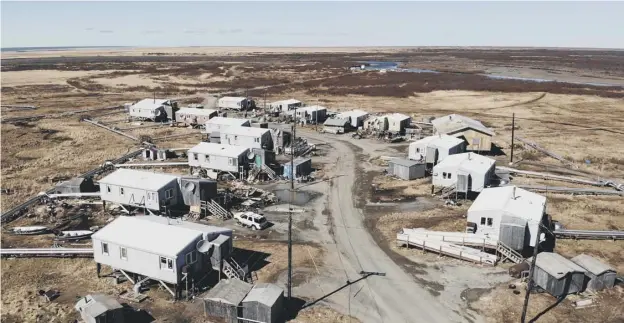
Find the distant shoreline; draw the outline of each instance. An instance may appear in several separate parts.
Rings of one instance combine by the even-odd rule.
[[[53,47],[6,47],[0,48],[0,52],[22,52],[45,51],[61,51],[91,49],[110,49],[129,48],[133,48],[129,46],[55,46]]]

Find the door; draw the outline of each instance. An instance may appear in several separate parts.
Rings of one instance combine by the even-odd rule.
[[[256,153],[255,156],[255,164],[257,167],[261,167],[263,163],[262,158],[259,154]]]
[[[456,189],[458,193],[459,192],[465,193],[468,191],[469,181],[469,175],[462,174],[458,174],[457,177],[457,185]]]
[[[430,163],[435,164],[437,160],[437,149],[434,147],[427,147],[426,150],[426,163]]]

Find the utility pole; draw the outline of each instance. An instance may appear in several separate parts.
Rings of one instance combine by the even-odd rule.
[[[510,163],[513,163],[514,144],[515,130],[515,113],[513,113],[512,116],[512,123],[511,142],[511,150]]]
[[[294,185],[294,155],[296,127],[297,118],[296,117],[296,107],[294,113],[295,119],[292,127],[291,150],[291,168],[290,173],[291,199],[289,203],[288,228],[288,280],[287,284],[288,294],[288,298],[287,298],[289,306],[293,303],[291,302],[292,294],[292,201],[294,201],[294,196],[295,192]]]
[[[533,277],[536,261],[537,256],[538,254],[540,238],[542,225],[542,219],[540,219],[536,236],[535,241],[535,245],[533,253],[533,257],[531,263],[527,284],[527,288],[523,306],[521,319],[521,323],[525,323],[526,317],[526,313],[528,305],[530,293],[533,287]]]

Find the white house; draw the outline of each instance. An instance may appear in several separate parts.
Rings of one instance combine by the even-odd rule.
[[[188,159],[190,167],[198,167],[206,169],[210,169],[227,172],[238,173],[240,170],[240,166],[245,166],[246,164],[247,155],[249,152],[249,147],[234,146],[221,144],[202,142],[188,150]]]
[[[172,112],[172,108],[173,104],[170,100],[164,99],[144,99],[130,106],[128,109],[129,114],[131,117],[149,120],[158,121],[164,121],[173,117]]]
[[[176,121],[182,123],[186,125],[203,125],[212,118],[218,116],[218,111],[213,109],[193,108],[182,108],[175,112]]]
[[[410,143],[408,150],[408,159],[419,161],[423,161],[427,163],[436,164],[440,162],[450,155],[464,152],[465,142],[458,138],[446,135],[435,135],[420,139],[414,142]]]
[[[141,170],[129,169],[117,169],[116,171],[99,180],[100,192],[102,201],[106,201],[125,206],[130,206],[144,208],[150,210],[160,211],[162,206],[174,206],[181,202],[180,192],[179,194],[178,176]]]
[[[174,284],[176,292],[186,276],[183,272],[183,268],[190,278],[198,278],[215,268],[209,255],[201,253],[197,249],[198,242],[204,240],[207,245],[222,240],[222,236],[229,241],[225,248],[218,246],[220,257],[228,258],[232,249],[231,244],[232,230],[228,229],[156,216],[120,216],[92,235],[94,259],[98,266],[98,277],[101,263],[123,272],[130,278],[136,274],[159,282],[169,289],[166,284]]]
[[[534,247],[539,224],[546,220],[546,197],[514,186],[506,186],[483,189],[467,212],[467,229],[475,233],[499,238],[501,242],[515,250],[520,251],[529,246]]]
[[[490,151],[492,144],[492,138],[495,134],[494,132],[479,121],[460,115],[452,114],[431,120],[436,134],[445,134],[461,138],[467,142],[466,150],[473,151]]]
[[[363,126],[365,121],[368,117],[369,116],[368,112],[356,109],[357,110],[354,110],[343,112],[337,115],[337,118],[344,118],[349,119],[352,127],[357,129],[359,127]]]
[[[456,186],[456,190],[463,193],[474,192],[480,192],[490,184],[494,175],[495,167],[495,160],[490,158],[473,153],[461,153],[447,156],[445,159],[433,167],[432,176],[432,183],[434,186],[447,187]]]
[[[243,97],[222,97],[217,100],[217,108],[222,109],[245,110],[253,108],[253,100]]]
[[[220,131],[220,139],[222,144],[252,148],[260,148],[268,150],[273,150],[273,144],[270,130],[267,128],[245,127],[229,127]]]
[[[302,102],[298,100],[294,99],[286,99],[288,100],[283,100],[277,101],[270,103],[270,106],[271,110],[275,112],[286,111],[301,107],[302,106]]]
[[[310,123],[322,123],[325,121],[327,114],[327,109],[324,107],[315,105],[313,106],[309,106],[297,108],[296,113],[296,117],[300,120],[304,120]]]
[[[226,128],[231,127],[250,127],[252,122],[248,119],[235,118],[219,117],[213,117],[205,123],[205,133],[219,132]]]
[[[391,132],[400,133],[404,133],[405,129],[405,128],[409,127],[412,118],[404,114],[397,113],[393,113],[386,116],[387,117],[388,127],[388,131]]]

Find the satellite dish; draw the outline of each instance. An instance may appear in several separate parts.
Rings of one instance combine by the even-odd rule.
[[[255,157],[255,153],[250,151],[247,155],[247,157],[249,160],[253,160]]]
[[[156,116],[161,116],[162,112],[161,110],[157,110],[156,112]]]
[[[189,192],[193,192],[195,188],[195,184],[192,182],[188,182],[184,185],[184,189]]]
[[[209,252],[213,245],[208,241],[206,240],[199,240],[196,246],[197,251],[205,254]]]

